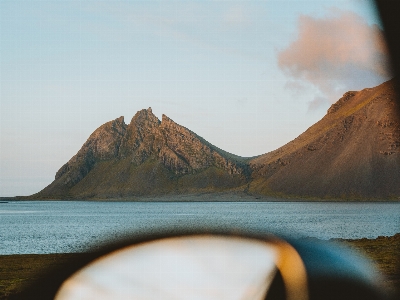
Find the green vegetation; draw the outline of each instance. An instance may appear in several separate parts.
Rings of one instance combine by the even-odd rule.
[[[97,162],[94,168],[81,180],[66,192],[61,198],[68,199],[136,199],[140,197],[162,195],[177,195],[189,193],[203,193],[218,192],[236,190],[246,184],[246,179],[244,175],[234,174],[229,174],[223,169],[213,166],[195,171],[189,174],[176,174],[163,165],[156,157],[150,157],[140,164],[131,163],[129,158],[114,160],[106,160]],[[38,198],[42,198],[39,194]]]
[[[384,277],[384,281],[383,283],[385,288],[394,290],[397,288],[397,292],[400,293],[400,233],[399,233],[391,237],[385,237],[381,236],[376,239],[366,239],[366,238],[354,240],[338,240],[345,243],[355,250],[359,251],[367,257],[369,257],[374,263],[376,267]]]
[[[0,255],[0,299],[8,299],[8,297],[21,291],[28,284],[41,278],[41,274],[47,270],[55,268],[60,268],[68,264],[71,258],[79,255],[81,256],[86,254],[67,253],[69,254],[47,254],[43,255],[37,254],[11,255]]]

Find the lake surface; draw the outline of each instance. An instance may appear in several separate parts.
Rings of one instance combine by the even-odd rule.
[[[157,231],[165,227],[181,226],[189,227],[201,224],[206,225],[213,224],[219,228],[234,227],[256,230],[270,230],[302,236],[314,237],[322,239],[339,238],[375,238],[379,236],[389,236],[400,232],[400,203],[370,203],[274,202],[196,202],[192,203],[182,202],[98,202],[28,201],[0,203],[0,254],[33,253],[56,253],[84,251],[91,244],[123,235],[130,232],[140,232]]]

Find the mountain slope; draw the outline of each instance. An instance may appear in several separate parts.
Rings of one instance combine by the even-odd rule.
[[[212,145],[194,133],[163,115],[161,122],[150,109],[138,111],[128,126],[121,117],[102,125],[94,131],[76,155],[60,168],[51,184],[35,195],[30,196],[31,199],[78,199],[101,198],[128,198],[134,196],[230,191],[241,191],[255,195],[328,199],[400,199],[400,124],[396,107],[394,85],[391,80],[374,88],[348,92],[331,107],[323,118],[294,140],[274,151],[249,159],[230,154]]]
[[[249,173],[249,168],[244,159],[226,152],[214,146],[184,127],[179,125],[163,114],[162,122],[155,116],[150,108],[138,112],[132,119],[130,124],[126,125],[122,117],[104,124],[94,131],[76,155],[69,160],[57,173],[53,182],[44,189],[31,197],[38,198],[111,198],[170,193],[181,193],[195,191],[216,191],[230,189],[246,184]]]
[[[400,196],[400,126],[396,109],[393,81],[389,81],[374,88],[364,90],[357,92],[348,92],[328,110],[327,115],[294,140],[276,150],[258,157],[250,161],[253,179],[250,186],[250,192],[258,194],[269,194],[324,198],[353,198],[358,199],[391,198]]]

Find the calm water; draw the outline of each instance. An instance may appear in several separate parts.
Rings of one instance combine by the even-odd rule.
[[[84,250],[93,243],[130,232],[157,230],[161,227],[169,227],[179,225],[189,227],[198,224],[214,224],[223,228],[229,225],[254,229],[267,229],[323,239],[336,238],[375,238],[381,235],[390,236],[400,231],[400,203],[345,203],[271,202],[264,203],[256,202],[221,202],[217,203],[207,202],[186,203],[178,202],[167,203],[159,202],[66,202],[56,201],[48,202],[31,201],[27,202],[18,202],[0,203],[0,254],[75,252]]]

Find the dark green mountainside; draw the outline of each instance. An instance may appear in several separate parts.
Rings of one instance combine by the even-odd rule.
[[[327,115],[294,140],[274,151],[249,159],[230,154],[214,146],[184,127],[177,124],[163,114],[161,122],[149,109],[139,111],[132,119],[130,124],[126,125],[122,117],[106,123],[94,131],[76,155],[60,168],[51,184],[38,193],[28,197],[32,199],[88,199],[127,198],[137,196],[233,191],[240,191],[254,195],[327,199],[400,199],[400,123],[396,114],[393,82],[389,81],[376,87],[356,92],[348,92],[329,109]]]

